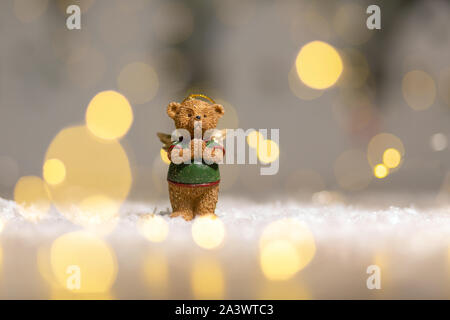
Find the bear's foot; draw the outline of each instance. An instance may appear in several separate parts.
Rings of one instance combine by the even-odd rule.
[[[172,218],[178,217],[181,216],[183,218],[187,221],[193,220],[194,216],[193,212],[183,211],[175,211],[169,216]]]

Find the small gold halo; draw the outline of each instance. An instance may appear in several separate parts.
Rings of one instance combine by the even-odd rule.
[[[202,98],[207,100],[213,104],[215,104],[215,101],[207,96],[202,94],[191,94],[181,102],[183,103],[188,100],[194,98]]]

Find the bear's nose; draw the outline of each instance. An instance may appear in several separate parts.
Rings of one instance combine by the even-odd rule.
[[[202,118],[200,117],[202,116],[198,115],[197,114],[196,119],[200,120]]]

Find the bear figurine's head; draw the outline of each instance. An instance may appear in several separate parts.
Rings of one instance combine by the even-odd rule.
[[[173,102],[170,103],[167,108],[167,115],[174,120],[176,129],[184,129],[190,132],[192,138],[194,135],[194,128],[195,124],[201,122],[202,134],[204,134],[206,130],[215,129],[220,118],[224,113],[224,109],[222,105],[214,103],[215,102],[209,103],[202,100],[196,99],[190,96],[181,103]]]

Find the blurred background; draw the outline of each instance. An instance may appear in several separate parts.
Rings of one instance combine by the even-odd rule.
[[[7,0],[0,3],[0,197],[33,208],[20,213],[29,221],[36,221],[53,208],[78,225],[92,224],[91,212],[109,220],[125,202],[159,203],[159,209],[169,207],[166,177],[168,164],[156,132],[170,133],[175,127],[165,112],[169,102],[182,100],[191,93],[203,93],[223,104],[226,112],[218,128],[280,129],[280,141],[259,138],[256,130],[248,140],[248,152],[257,152],[259,165],[221,165],[221,198],[273,201],[288,199],[302,203],[324,205],[339,203],[388,206],[421,203],[448,210],[450,199],[450,6],[449,1],[389,0],[384,1],[268,0],[186,1],[174,0]],[[381,7],[381,30],[368,30],[366,8],[373,3]],[[68,30],[66,9],[72,3],[81,7],[81,30]],[[279,170],[277,175],[260,176],[260,167],[279,159]],[[126,278],[122,278],[122,297],[126,297]],[[224,201],[230,212],[238,204]],[[276,291],[292,290],[281,284]],[[327,297],[328,287],[322,287],[323,297]],[[270,145],[272,152],[268,155],[263,148]],[[18,290],[10,296],[20,296],[24,291]],[[253,298],[254,291],[240,295]],[[299,298],[305,296],[297,286]]]
[[[169,101],[180,101],[190,93],[204,93],[224,104],[227,114],[221,121],[220,128],[280,129],[280,172],[274,176],[260,176],[258,165],[223,165],[223,192],[256,197],[286,193],[312,194],[325,190],[354,193],[371,190],[439,193],[450,188],[447,175],[449,171],[450,67],[450,9],[447,1],[375,1],[381,8],[382,30],[368,30],[366,8],[374,1],[292,1],[288,0],[240,1],[158,1],[141,0],[121,1],[87,0],[77,1],[82,10],[82,30],[67,30],[65,9],[72,1],[18,0],[1,2],[0,117],[0,193],[5,198],[12,198],[15,184],[21,176],[42,175],[43,160],[50,145],[60,131],[71,126],[84,124],[87,106],[97,93],[107,90],[117,90],[129,100],[134,118],[127,134],[120,140],[132,169],[132,182],[129,196],[141,199],[167,196],[164,178],[167,170],[160,158],[160,143],[154,133],[172,131],[174,125],[165,113]],[[300,49],[313,41],[324,42],[339,54],[336,61],[331,57],[330,64],[342,64],[342,74],[330,67],[324,72],[331,82],[325,90],[312,89],[306,74],[306,84],[300,79],[298,71]],[[384,151],[394,147],[391,162],[374,172],[374,166],[381,164]],[[323,48],[311,48],[314,56]]]

